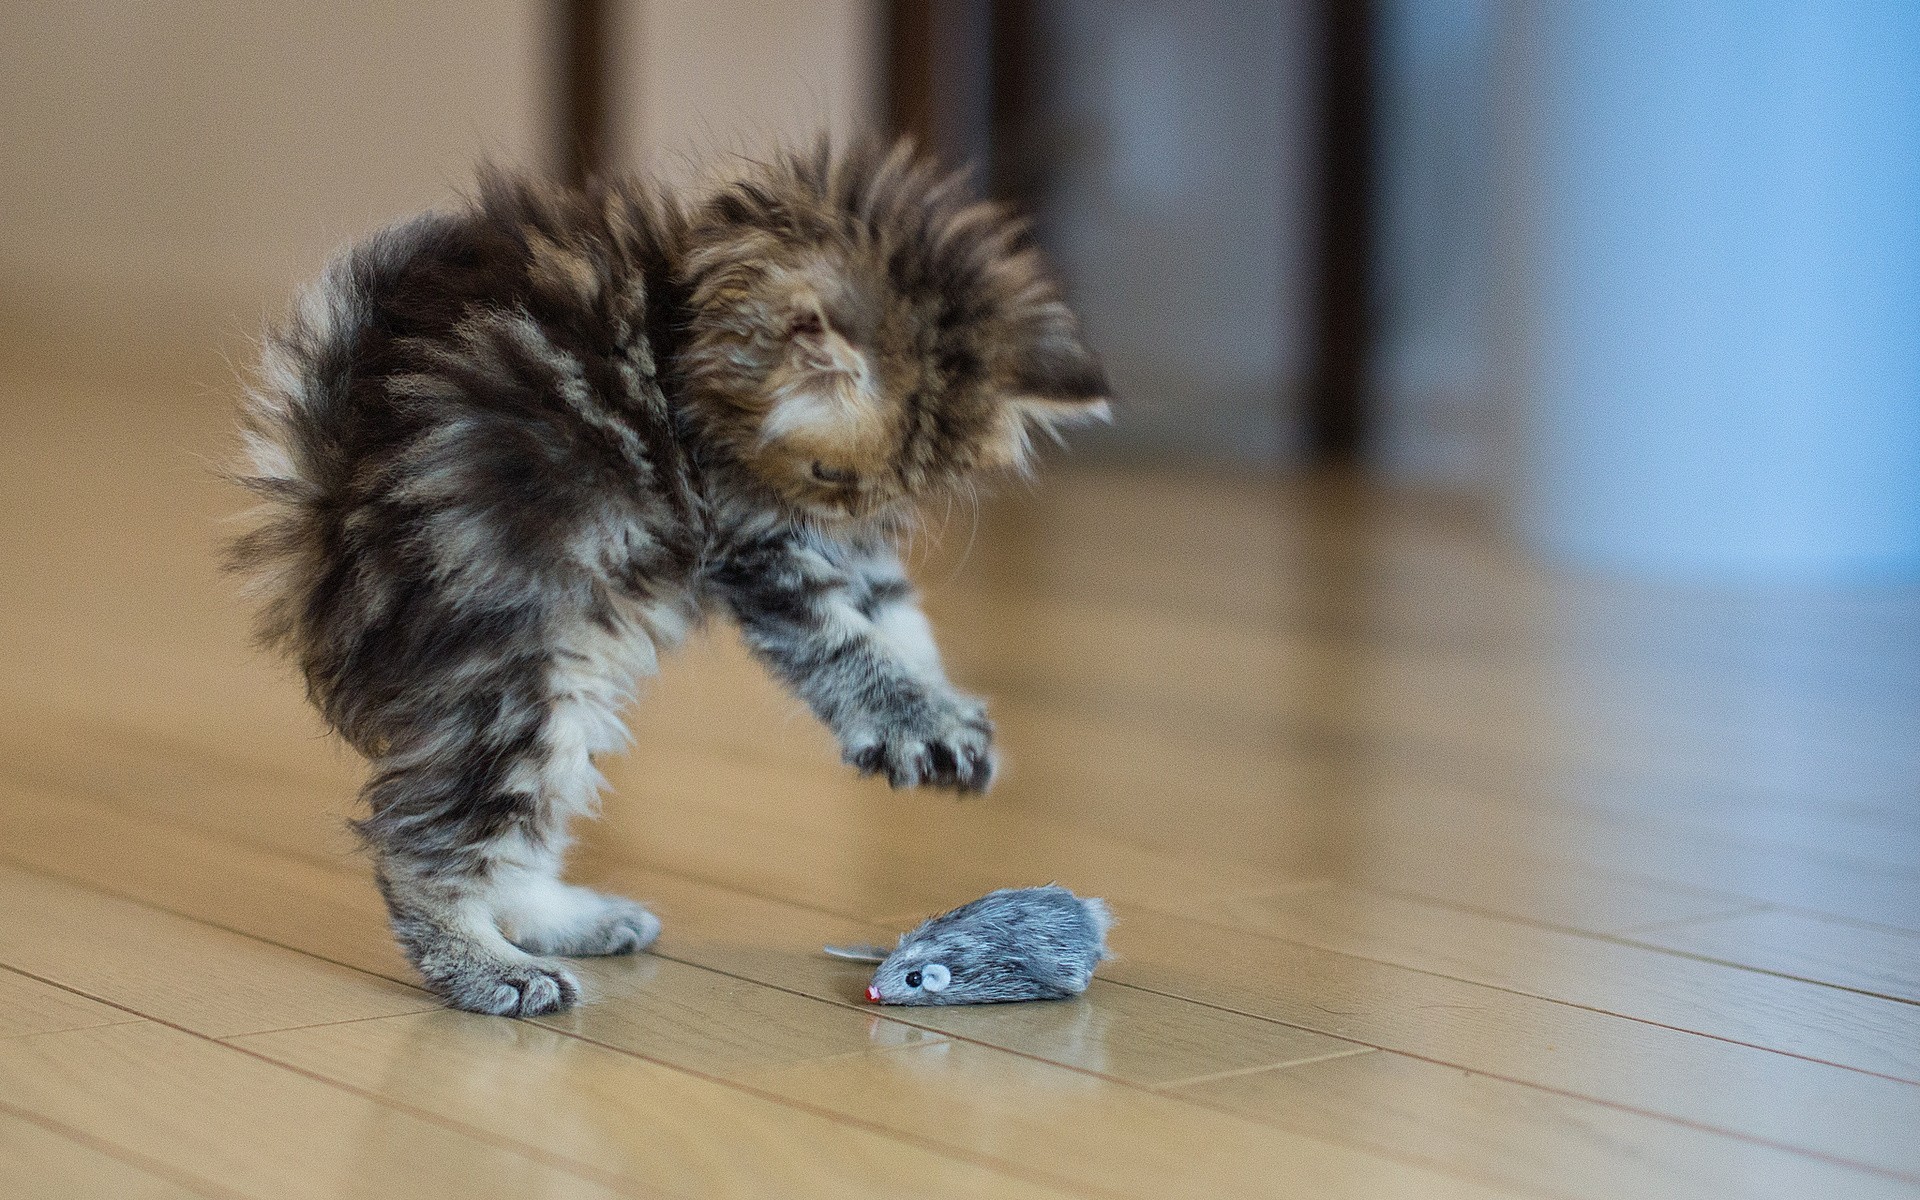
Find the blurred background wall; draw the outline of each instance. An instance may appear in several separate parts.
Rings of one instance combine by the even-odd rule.
[[[1082,314],[1129,404],[1125,419],[1103,433],[1108,445],[1141,454],[1271,465],[1301,460],[1301,395],[1308,386],[1315,61],[1313,11],[1305,3],[1249,4],[1226,0],[1165,0],[1125,5],[1065,0],[1042,8],[1038,37],[1052,66],[1032,114],[1041,160],[1030,173],[1049,249],[1080,292]]]
[[[684,0],[646,0],[609,6],[618,28],[608,62],[610,91],[616,106],[616,166],[638,168],[677,182],[697,179],[716,156],[760,153],[775,144],[831,130],[842,137],[874,128],[880,119],[881,55],[879,6],[866,0],[738,0],[726,3],[689,3]]]
[[[498,0],[262,5],[191,0],[0,1],[0,356],[137,367],[218,345],[244,356],[244,337],[340,242],[411,210],[450,200],[481,156],[543,170],[640,169],[689,182],[720,152],[748,152],[816,130],[902,129],[979,168],[982,186],[1029,209],[1115,370],[1124,418],[1087,452],[1117,461],[1271,471],[1330,468],[1474,498],[1541,554],[1586,567],[1680,576],[1803,579],[1920,576],[1920,6],[1897,0],[1620,0],[1597,6],[1509,0],[1147,0],[1122,6],[1065,0]]]
[[[100,324],[143,334],[214,314],[265,311],[340,241],[402,212],[440,202],[482,153],[518,162],[538,156],[542,131],[543,19],[538,6],[515,0],[261,4],[184,0],[130,0],[110,3],[6,3],[0,15],[0,261],[11,319],[45,323],[50,333],[113,342]]]

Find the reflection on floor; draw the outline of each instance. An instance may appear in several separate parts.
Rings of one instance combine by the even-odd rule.
[[[986,800],[891,793],[838,767],[830,742],[715,629],[678,658],[635,712],[636,751],[612,764],[605,818],[585,831],[575,874],[653,900],[668,924],[657,954],[583,967],[596,1003],[558,1019],[521,1023],[437,1011],[392,949],[365,867],[342,830],[360,768],[317,733],[293,679],[245,647],[243,608],[212,566],[220,519],[240,503],[205,472],[223,442],[220,398],[12,377],[0,388],[0,1029],[0,1174],[24,1195],[617,1194],[757,1195],[1880,1196],[1920,1191],[1920,592],[1726,592],[1555,578],[1523,566],[1467,507],[1329,482],[1280,484],[1151,474],[1061,473],[947,525],[918,568],[957,679],[993,698],[1009,768]],[[1000,886],[1055,879],[1115,902],[1119,956],[1082,1001],[973,1010],[879,1012],[860,1003],[862,969],[819,956],[823,941],[878,940],[918,915]]]

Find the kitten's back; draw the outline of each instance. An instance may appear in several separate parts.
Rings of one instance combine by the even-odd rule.
[[[680,218],[634,186],[562,191],[491,173],[464,212],[422,216],[381,231],[342,252],[301,295],[288,319],[270,337],[242,410],[243,463],[234,475],[263,501],[229,555],[260,600],[259,636],[296,657],[329,717],[353,740],[354,715],[331,702],[335,680],[382,620],[396,628],[404,604],[424,637],[446,624],[442,614],[540,606],[557,590],[578,589],[588,566],[671,573],[672,563],[581,563],[581,554],[603,560],[631,528],[650,530],[652,554],[685,557],[686,469],[657,376],[658,338],[670,324],[672,249]]]

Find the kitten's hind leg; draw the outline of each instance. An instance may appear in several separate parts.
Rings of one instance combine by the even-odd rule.
[[[634,952],[653,942],[660,923],[637,903],[565,884],[559,879],[571,818],[593,811],[601,781],[591,755],[625,743],[618,712],[637,674],[652,666],[654,650],[639,627],[582,621],[542,647],[538,655],[479,657],[459,662],[458,683],[413,684],[420,695],[454,698],[417,710],[407,737],[392,740],[367,793],[371,815],[358,826],[378,855],[380,881],[400,944],[433,989],[458,1007],[500,1015],[534,1016],[570,1007],[579,1000],[579,983],[567,968],[547,955],[601,955]]]
[[[510,943],[498,927],[486,880],[464,874],[448,877],[414,862],[387,856],[377,874],[397,941],[431,989],[456,1007],[486,1014],[520,1017],[544,1015],[572,1007],[580,998],[579,980],[559,962],[535,956]]]
[[[490,898],[502,933],[525,952],[566,956],[599,956],[631,953],[648,947],[661,931],[658,919],[638,902],[562,882],[560,874],[567,837],[566,823],[574,816],[593,813],[603,781],[593,762],[593,754],[621,748],[627,740],[619,712],[637,677],[649,673],[655,661],[651,638],[636,620],[606,628],[584,620],[566,633],[546,681],[550,700],[537,751],[526,764],[540,799],[541,826],[518,854],[500,859]]]
[[[407,767],[388,763],[368,789],[373,816],[359,825],[378,855],[378,879],[397,939],[430,988],[459,1009],[526,1018],[572,1007],[580,998],[579,982],[564,965],[541,954],[574,952],[575,940],[555,935],[580,924],[585,901],[558,881],[568,808],[554,803],[548,788],[550,747],[537,733],[546,723],[535,718],[519,730],[493,723]]]
[[[454,864],[390,854],[383,855],[379,877],[398,941],[430,987],[458,1008],[523,1018],[571,1008],[580,998],[580,985],[570,970],[550,956],[594,956],[632,953],[651,945],[661,929],[658,919],[636,902],[564,883],[558,878],[564,834],[549,821],[534,823],[546,836],[529,836],[525,826],[486,844],[467,846]]]

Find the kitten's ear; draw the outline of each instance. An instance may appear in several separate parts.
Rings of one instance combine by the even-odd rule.
[[[1025,345],[1019,347],[1006,367],[1003,385],[1006,405],[1025,422],[1051,433],[1066,427],[1111,421],[1110,388],[1105,371],[1094,354],[1086,347],[1070,317],[1061,316],[1042,325]]]
[[[1004,398],[1007,406],[1024,421],[1051,431],[1081,425],[1109,423],[1113,417],[1109,398],[1101,396],[1083,399],[1069,400],[1027,395],[1015,395]]]

